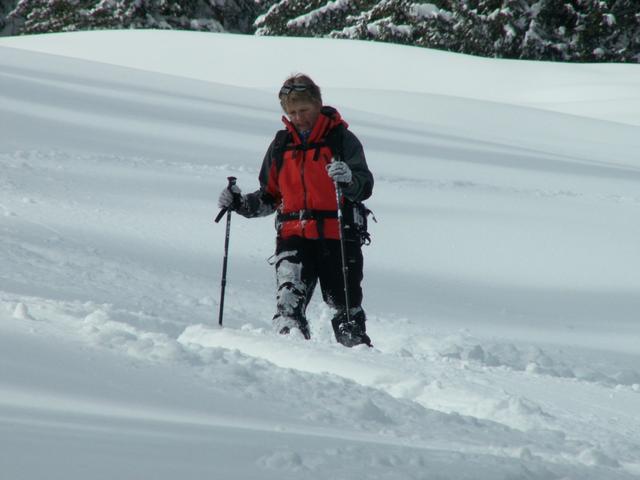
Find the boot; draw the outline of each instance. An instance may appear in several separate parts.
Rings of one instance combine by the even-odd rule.
[[[276,331],[282,335],[288,335],[295,329],[299,330],[302,335],[306,340],[310,340],[310,332],[308,322],[304,318],[301,322],[293,318],[276,315],[273,319],[273,323]]]
[[[340,308],[332,320],[333,329],[337,341],[341,344],[347,347],[351,347],[362,344],[372,347],[371,339],[366,333],[366,317],[364,311],[361,307],[354,307],[350,309],[350,318],[347,322],[346,310]]]

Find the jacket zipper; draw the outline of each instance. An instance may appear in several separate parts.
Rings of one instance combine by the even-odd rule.
[[[303,196],[304,202],[303,207],[304,205],[303,211],[306,211],[308,206],[307,203],[307,192],[304,173],[306,160],[306,154],[307,150],[301,150],[302,155],[301,170],[301,179],[303,190]],[[302,236],[306,238],[305,235],[306,224],[306,220],[299,219],[301,223],[302,229]]]

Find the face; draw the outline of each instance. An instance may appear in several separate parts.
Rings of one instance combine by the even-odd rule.
[[[290,121],[291,121],[298,131],[307,131],[312,129],[316,122],[320,114],[321,106],[320,104],[309,102],[296,102],[288,105],[286,113]]]

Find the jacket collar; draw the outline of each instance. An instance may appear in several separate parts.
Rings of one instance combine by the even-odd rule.
[[[329,131],[341,123],[346,127],[349,125],[344,121],[339,113],[335,108],[328,106],[323,106],[316,122],[306,143],[314,143],[323,139]],[[301,145],[302,141],[298,132],[294,126],[287,117],[283,115],[282,120],[288,130],[291,134],[293,139],[293,143],[297,145]]]

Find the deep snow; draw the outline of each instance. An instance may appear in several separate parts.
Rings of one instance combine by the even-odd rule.
[[[0,39],[0,461],[5,478],[289,478],[612,479],[640,477],[640,223],[640,159],[640,70],[634,65],[571,65],[482,59],[414,48],[361,42],[272,38],[178,32],[128,31],[63,34]],[[369,204],[380,222],[372,225],[373,244],[365,249],[365,304],[375,348],[344,349],[332,340],[328,310],[316,299],[309,309],[313,340],[276,337],[269,328],[273,307],[273,219],[233,219],[224,330],[216,326],[224,226],[213,224],[218,192],[234,174],[245,191],[253,190],[264,150],[281,121],[275,93],[281,81],[292,71],[306,71],[322,85],[325,102],[338,107],[364,145],[377,185]]]

